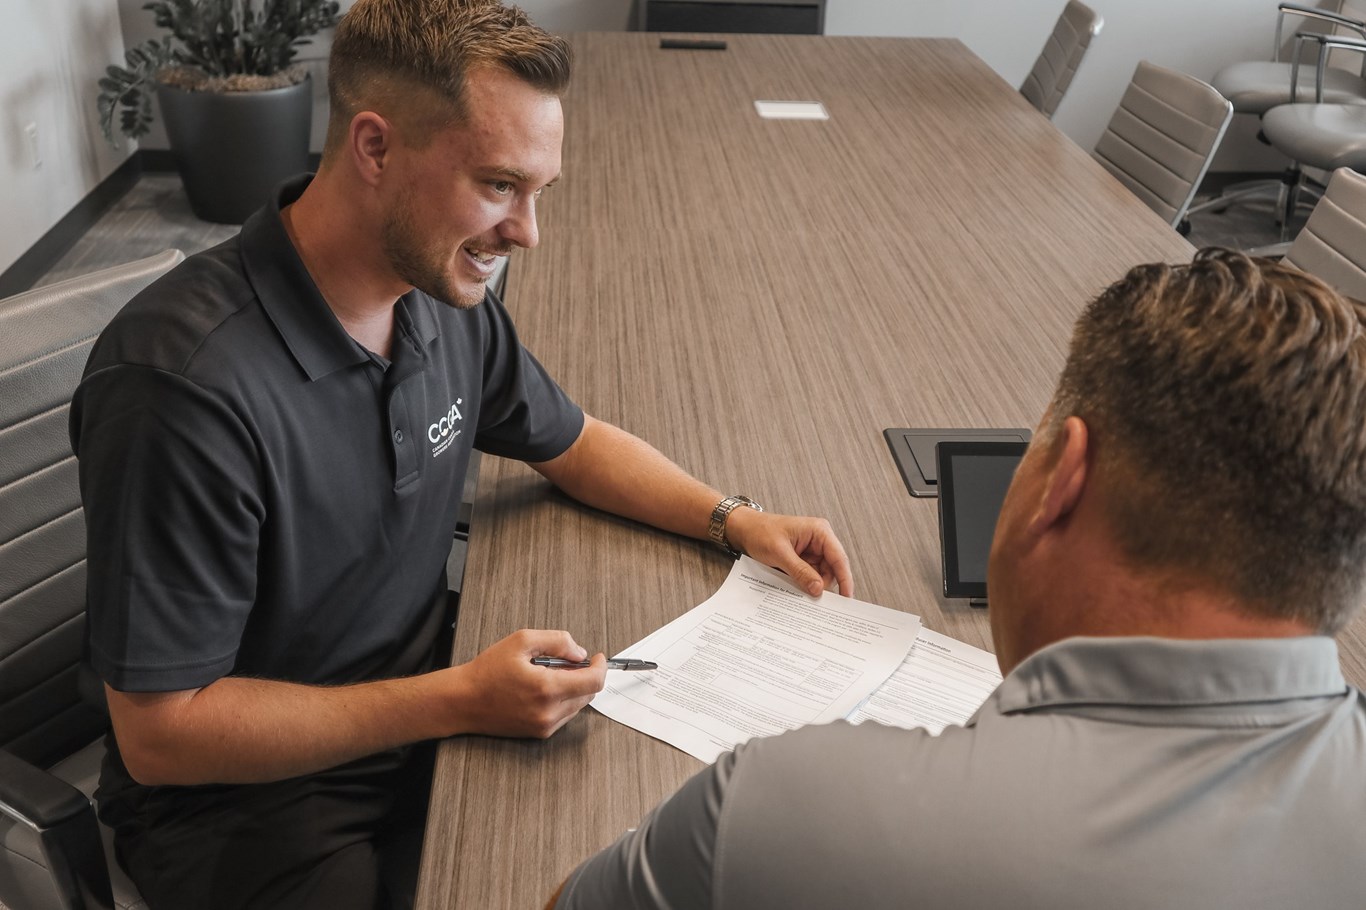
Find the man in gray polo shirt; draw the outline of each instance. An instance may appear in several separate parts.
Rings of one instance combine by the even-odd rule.
[[[1004,681],[967,724],[940,733],[840,723],[749,742],[701,772],[623,838],[573,872],[557,907],[995,908],[1361,907],[1366,901],[1366,717],[1359,692],[1344,683],[1332,638],[1362,601],[1366,556],[1366,306],[1344,300],[1315,279],[1288,267],[1210,249],[1188,266],[1142,265],[1101,295],[1080,318],[1056,396],[1007,494],[990,557],[991,627]]]

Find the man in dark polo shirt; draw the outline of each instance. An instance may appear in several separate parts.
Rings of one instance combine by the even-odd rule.
[[[516,631],[463,666],[431,669],[446,590],[444,568],[471,449],[524,460],[580,501],[671,531],[728,544],[788,572],[814,593],[830,582],[851,591],[847,558],[825,521],[763,513],[694,480],[644,442],[580,412],[520,343],[504,309],[484,288],[500,255],[537,244],[535,200],[558,175],[568,48],[511,8],[457,0],[359,0],[337,30],[330,69],[331,121],[320,173],[290,183],[229,242],[189,260],[128,304],[98,341],[73,404],[72,430],[89,530],[90,659],[105,682],[114,729],[98,796],[102,818],[116,830],[117,854],[154,910],[219,907],[362,908],[402,905],[410,899],[423,800],[411,744],[462,733],[547,737],[569,720],[604,684],[604,657],[573,673],[533,667],[532,656],[589,657],[566,631]]]

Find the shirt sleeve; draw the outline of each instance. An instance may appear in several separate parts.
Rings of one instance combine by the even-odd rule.
[[[486,314],[488,330],[485,341],[484,388],[475,446],[482,451],[499,456],[534,462],[547,461],[561,454],[577,440],[584,423],[583,412],[556,383],[532,354],[521,345],[510,317],[497,297],[490,293],[480,307]]]
[[[735,752],[722,755],[714,764],[693,777],[642,821],[638,828],[625,832],[615,843],[581,865],[569,878],[556,905],[556,910],[615,907],[703,910],[713,906],[713,869],[718,828],[726,789],[734,772]]]
[[[123,691],[171,691],[203,686],[230,672],[255,594],[257,550],[264,513],[259,494],[259,462],[249,431],[219,397],[181,376],[149,367],[120,365],[96,371],[84,380],[73,399],[71,422],[73,448],[78,456],[81,493],[87,527],[88,617],[92,666],[111,687]]]

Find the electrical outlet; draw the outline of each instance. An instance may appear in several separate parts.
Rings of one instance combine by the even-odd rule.
[[[31,168],[38,171],[42,166],[42,159],[40,151],[39,132],[36,122],[26,123],[23,129],[26,138]]]

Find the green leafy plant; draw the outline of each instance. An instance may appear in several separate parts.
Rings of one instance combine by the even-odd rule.
[[[101,127],[107,139],[113,142],[116,114],[120,132],[132,139],[147,134],[153,118],[151,98],[158,81],[186,88],[216,91],[246,91],[291,84],[303,79],[303,68],[292,63],[298,45],[308,43],[308,37],[337,23],[339,4],[333,0],[153,0],[142,7],[153,12],[156,25],[171,33],[126,50],[124,67],[110,65],[99,82],[98,108]]]

